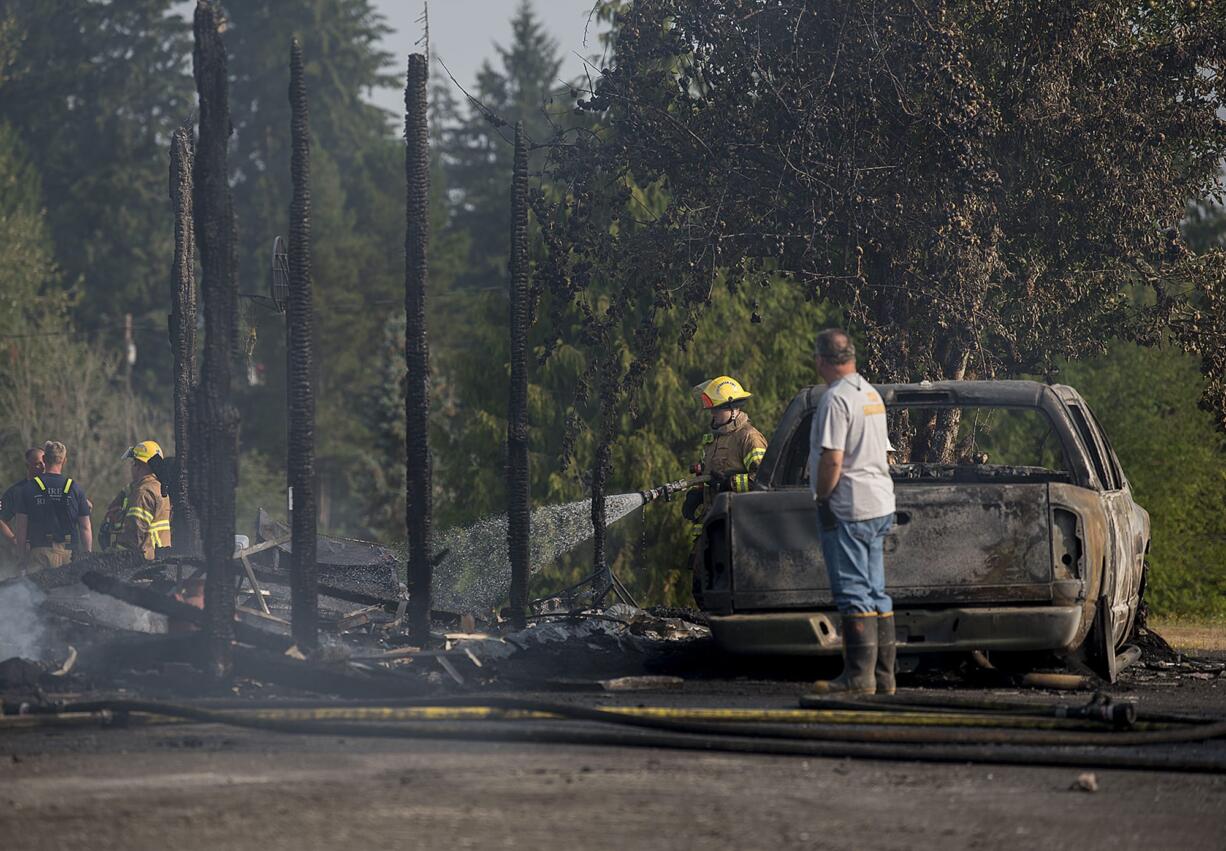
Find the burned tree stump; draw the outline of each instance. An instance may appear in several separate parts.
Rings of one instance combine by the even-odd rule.
[[[527,237],[527,178],[528,156],[523,124],[521,120],[515,127],[515,153],[511,200],[512,211],[511,228],[509,320],[510,330],[510,381],[507,436],[508,530],[509,559],[511,566],[510,604],[512,625],[517,629],[525,628],[530,566],[530,478],[527,407],[527,341],[530,307]]]
[[[196,231],[203,268],[202,287],[205,329],[204,357],[198,397],[205,498],[203,508],[203,550],[208,569],[205,587],[207,675],[216,682],[226,683],[233,675],[231,644],[233,636],[235,593],[231,570],[234,547],[238,415],[231,402],[231,360],[237,345],[237,294],[234,214],[228,175],[227,144],[232,131],[228,103],[227,58],[216,11],[207,0],[199,0],[194,16],[194,73],[199,99],[199,142],[193,167]]]
[[[594,590],[593,605],[597,607],[601,604],[613,585],[607,561],[606,545],[607,539],[606,488],[610,462],[610,443],[611,439],[607,430],[602,430],[594,458],[591,473],[591,516],[593,527],[593,564]]]
[[[432,577],[431,550],[432,481],[428,434],[429,390],[429,357],[425,323],[425,300],[428,270],[429,206],[429,167],[427,104],[428,62],[423,54],[411,54],[408,59],[405,99],[406,177],[405,292],[406,333],[405,340],[406,379],[405,395],[406,417],[406,530],[408,541],[407,577],[409,594],[409,632],[413,642],[424,647],[429,643],[431,581]]]
[[[290,274],[287,315],[288,381],[288,483],[293,495],[293,506],[290,520],[292,533],[291,586],[293,635],[301,648],[315,648],[318,635],[318,583],[314,457],[315,404],[312,385],[313,317],[311,267],[309,122],[301,45],[295,38],[291,44],[291,78],[289,90],[292,144],[291,172],[293,191],[290,212],[289,252]]]

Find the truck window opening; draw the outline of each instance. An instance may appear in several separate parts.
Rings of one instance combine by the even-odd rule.
[[[891,457],[891,472],[897,482],[1051,481],[1070,482],[1074,479],[1060,438],[1047,414],[1038,408],[982,407],[931,404],[932,400],[924,399],[915,404],[892,404],[889,408],[889,436],[895,451]],[[775,479],[776,486],[808,486],[808,438],[811,413],[804,416],[782,456],[780,470]]]

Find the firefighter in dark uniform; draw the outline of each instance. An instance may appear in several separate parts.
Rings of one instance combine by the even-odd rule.
[[[710,431],[704,438],[704,452],[699,472],[710,479],[708,483],[689,490],[682,508],[683,516],[691,522],[691,540],[696,544],[702,530],[702,520],[717,494],[722,491],[744,493],[749,491],[767,448],[767,440],[752,424],[743,407],[752,395],[735,379],[729,376],[719,376],[696,386],[694,392],[700,400],[704,410],[710,411]],[[698,573],[695,569],[694,593],[696,602],[701,605]]]
[[[16,543],[16,535],[12,527],[15,523],[16,509],[27,483],[45,471],[44,452],[41,447],[35,447],[27,450],[24,456],[26,467],[26,474],[24,478],[10,486],[0,498],[0,536],[3,540],[0,544],[0,580],[14,577],[19,575],[24,553],[17,552]]]
[[[88,553],[92,551],[92,532],[89,502],[81,485],[62,473],[67,453],[64,443],[49,440],[43,447],[44,471],[25,482],[16,500],[14,520],[17,550],[23,555],[22,572],[27,574],[65,565],[71,561],[74,553]]]
[[[102,548],[117,550],[140,550],[147,560],[154,560],[157,549],[169,547],[171,543],[170,500],[162,494],[162,487],[150,464],[163,459],[162,448],[150,439],[128,449],[122,457],[131,460],[131,480],[129,486],[119,493],[108,508],[101,537]]]

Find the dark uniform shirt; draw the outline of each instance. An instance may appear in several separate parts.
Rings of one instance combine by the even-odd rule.
[[[13,512],[26,514],[28,518],[27,541],[31,547],[41,547],[56,543],[69,543],[74,550],[79,544],[78,519],[90,515],[90,509],[83,487],[70,477],[55,473],[43,473],[33,479],[21,483]]]
[[[11,526],[16,513],[16,506],[19,493],[28,480],[22,479],[10,486],[0,497],[0,520]]]

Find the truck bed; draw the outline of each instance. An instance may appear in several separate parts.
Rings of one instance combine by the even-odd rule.
[[[950,484],[899,482],[896,491],[896,525],[886,539],[886,584],[897,608],[954,605],[1046,604],[1052,600],[1053,582],[1049,484]],[[714,507],[703,544],[703,607],[713,613],[830,609],[833,603],[820,545],[813,501],[807,489],[793,488],[721,496]]]

